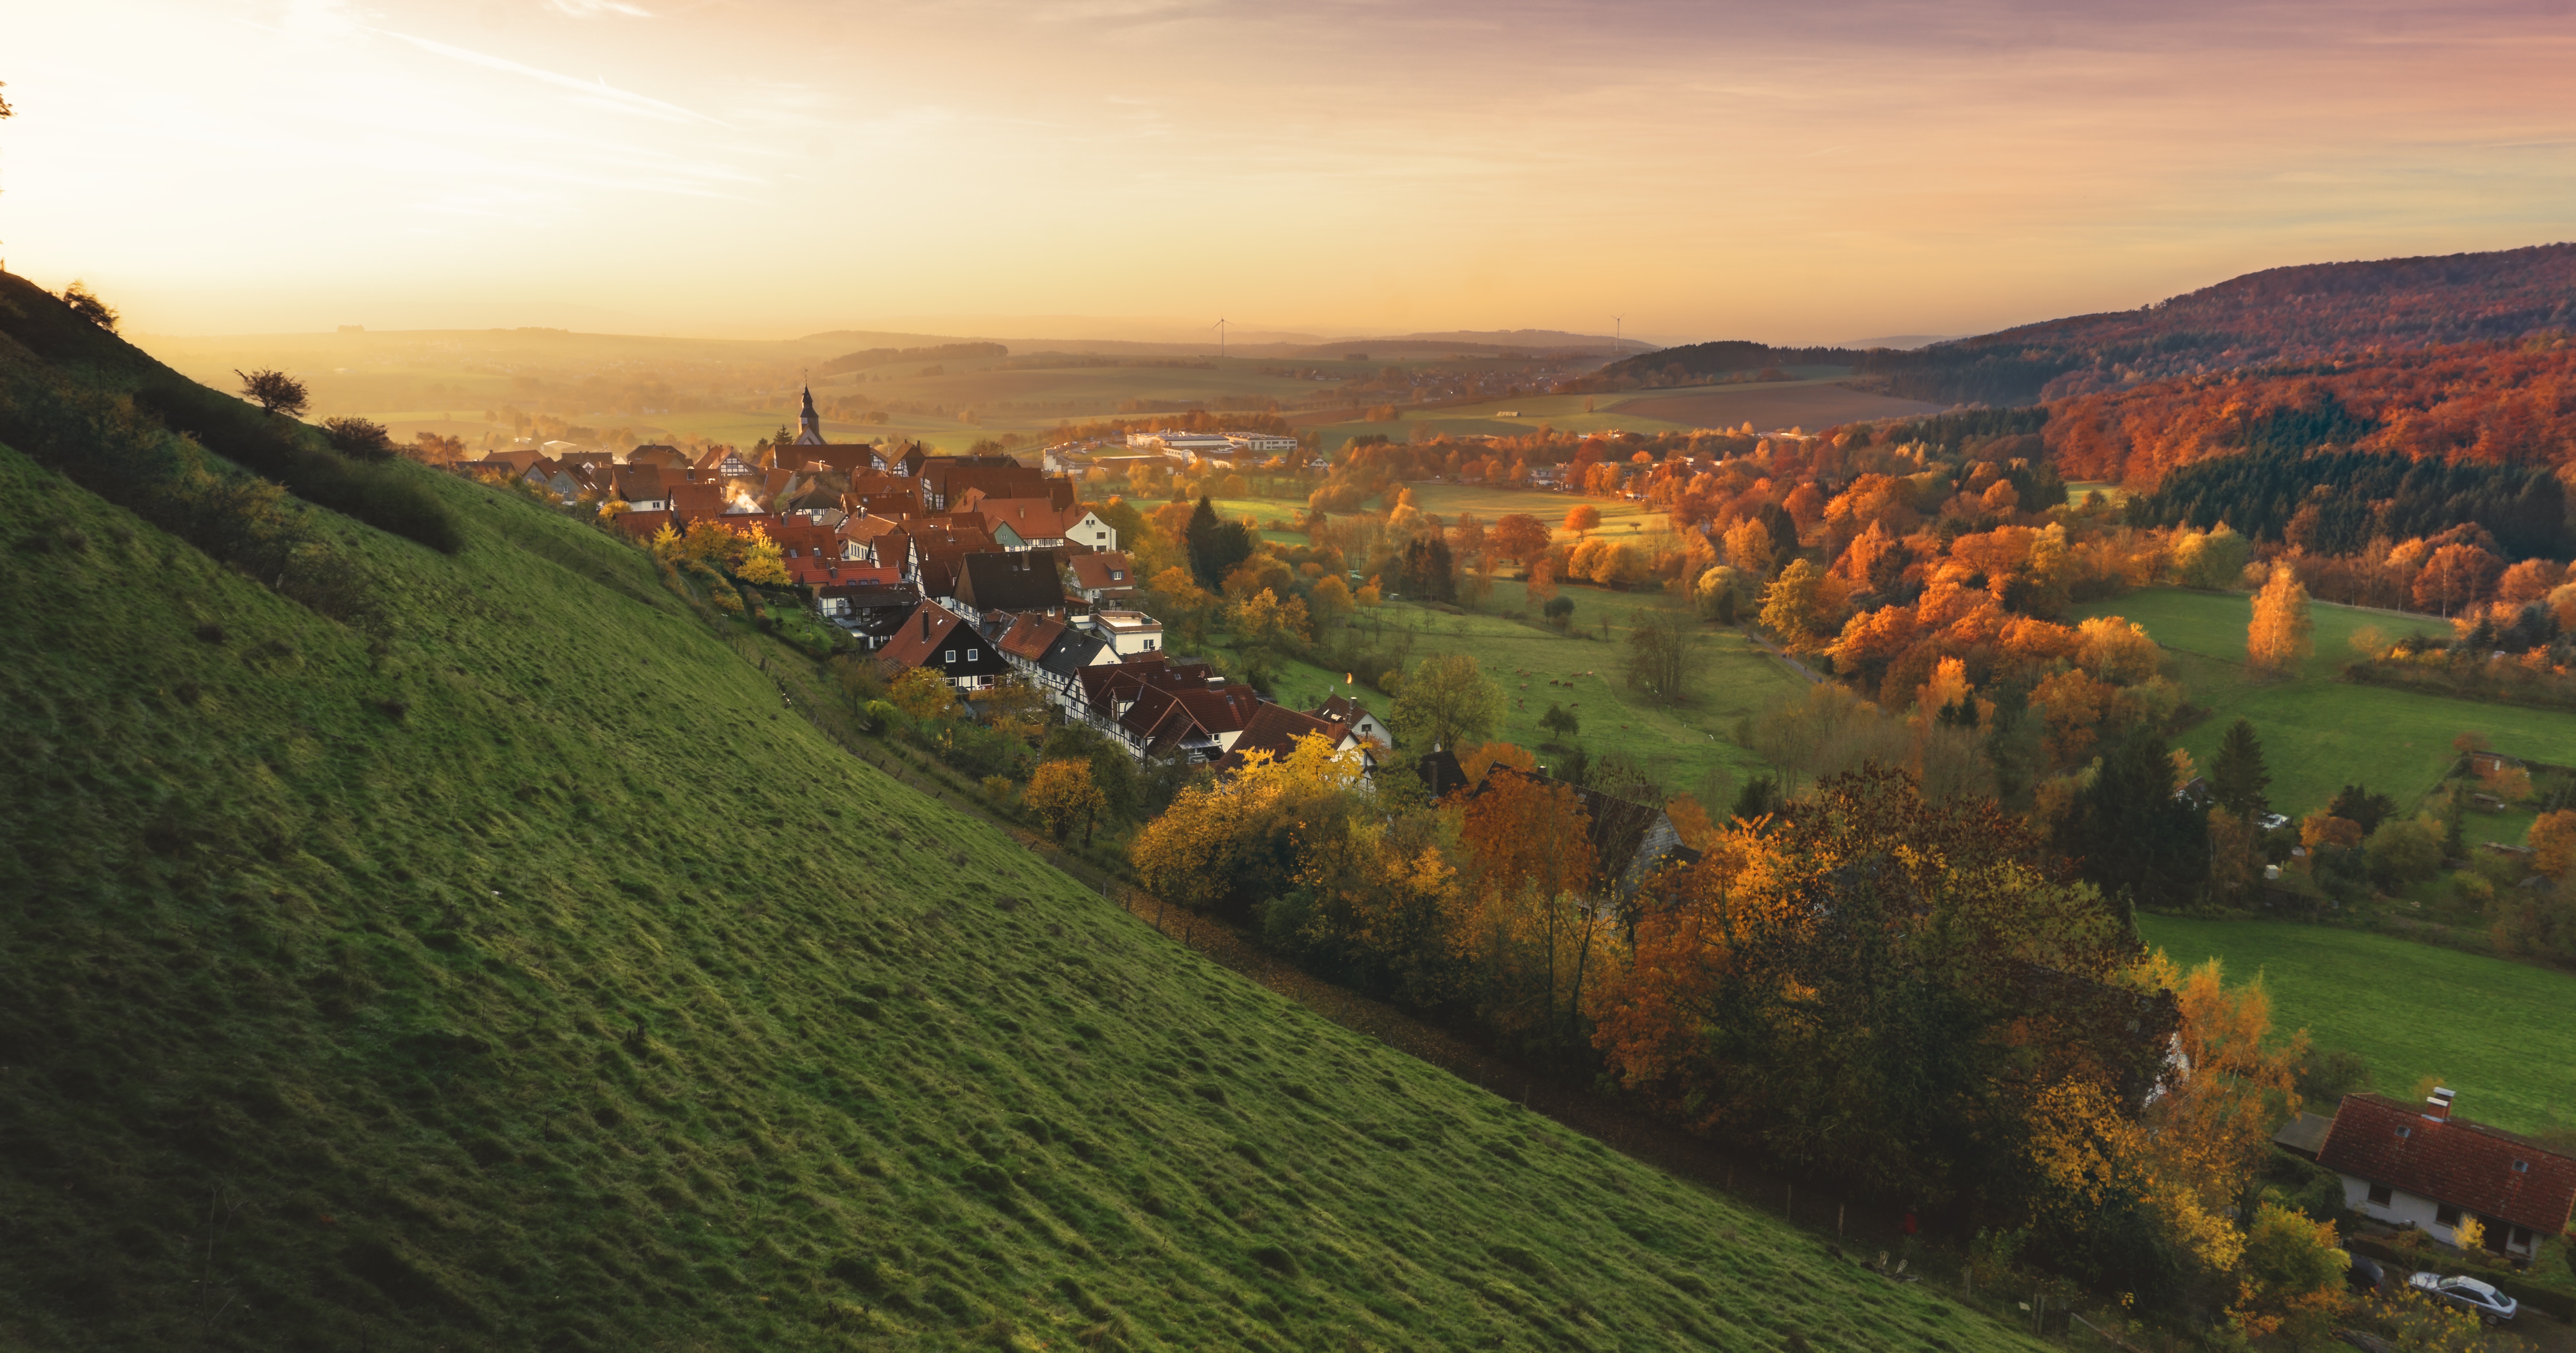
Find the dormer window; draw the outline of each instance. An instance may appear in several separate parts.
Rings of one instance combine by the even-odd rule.
[[[2395,1129],[2397,1137],[2403,1139],[2411,1137],[2411,1126],[2401,1126]]]
[[[2529,1162],[2524,1160],[2516,1160],[2511,1164],[2515,1173],[2528,1173],[2530,1166]]]

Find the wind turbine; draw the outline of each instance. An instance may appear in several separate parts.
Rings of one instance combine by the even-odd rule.
[[[1623,333],[1624,315],[1614,315],[1614,361],[1623,351]]]
[[[1226,326],[1230,322],[1222,317],[1213,327],[1218,327],[1220,335],[1220,358],[1224,358],[1226,343]]]

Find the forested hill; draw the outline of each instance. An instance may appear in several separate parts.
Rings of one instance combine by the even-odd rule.
[[[2062,318],[1910,351],[1782,348],[1732,340],[1663,350],[1614,364],[1595,377],[1606,387],[1681,383],[1674,378],[1804,363],[1849,364],[1864,381],[1893,394],[1944,402],[2004,405],[2067,398],[2145,380],[2354,354],[2563,333],[2576,319],[2576,244],[2561,243],[2506,251],[2283,267],[2249,274],[2139,309]]]
[[[775,676],[796,656],[740,629],[722,635],[645,553],[533,502],[401,461],[353,479],[304,464],[319,438],[164,386],[162,370],[96,330],[67,328],[54,297],[0,274],[0,818],[0,1349],[1618,1348],[1994,1349],[2037,1346],[1917,1286],[1895,1287],[1802,1234],[1673,1180],[1244,983],[1058,875],[999,832],[892,780],[781,707]],[[350,510],[324,510],[212,452],[240,447]],[[186,412],[209,440],[178,437],[154,408]]]

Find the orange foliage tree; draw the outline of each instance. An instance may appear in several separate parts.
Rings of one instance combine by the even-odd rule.
[[[2309,614],[2309,596],[2289,564],[2275,564],[2265,584],[2255,596],[2247,641],[2248,663],[2258,673],[2271,676],[2294,675],[2313,652],[2313,623]]]

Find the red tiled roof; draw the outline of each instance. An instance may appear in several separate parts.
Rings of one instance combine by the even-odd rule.
[[[1262,704],[1254,711],[1229,752],[1229,762],[1237,762],[1241,754],[1253,750],[1265,750],[1280,758],[1291,752],[1299,738],[1310,733],[1319,735],[1337,747],[1349,733],[1347,728],[1274,704]]]
[[[1035,614],[1023,613],[1016,616],[1013,623],[997,645],[1004,653],[1034,663],[1042,658],[1067,628],[1062,621]]]
[[[961,626],[972,639],[975,633],[966,621],[932,602],[924,602],[909,615],[877,654],[878,660],[889,667],[914,668],[936,663],[944,640]],[[925,630],[924,617],[929,621]]]
[[[1127,554],[1114,552],[1076,554],[1069,561],[1075,575],[1077,586],[1086,590],[1104,590],[1133,589],[1136,585],[1132,564]],[[1120,576],[1114,579],[1110,575],[1114,569]]]
[[[617,527],[640,540],[650,540],[664,524],[672,524],[672,513],[665,511],[626,512],[615,518]]]
[[[2373,1094],[2346,1095],[2317,1158],[2325,1167],[2553,1237],[2564,1230],[2576,1205],[2576,1160],[2510,1134],[2456,1116],[2441,1122],[2426,1117],[2422,1108]]]

